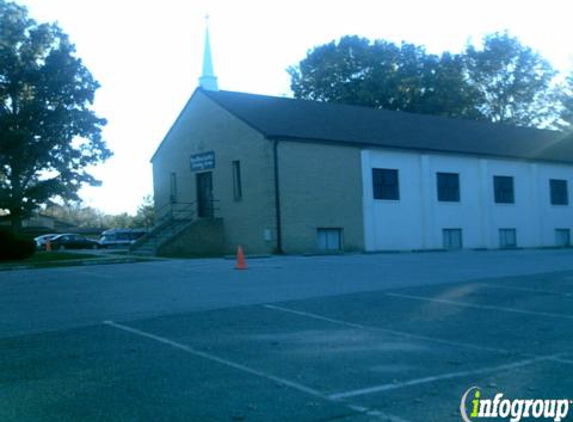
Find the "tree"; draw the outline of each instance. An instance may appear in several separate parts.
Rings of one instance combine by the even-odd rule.
[[[526,126],[549,126],[554,124],[558,118],[558,109],[559,105],[552,87],[553,80],[557,73],[548,61],[528,47],[522,45],[518,39],[505,32],[492,34],[485,37],[483,41],[483,47],[479,50],[472,46],[466,48],[465,56],[468,80],[479,92],[482,98],[479,110],[488,120]]]
[[[562,106],[561,118],[565,128],[571,129],[573,125],[573,72],[572,70],[566,79],[564,86],[561,87],[561,95],[560,95]]]
[[[73,203],[68,203],[64,205],[58,204],[52,204],[41,211],[41,214],[53,217],[61,221],[83,228],[106,228],[108,222],[109,216],[98,210],[91,207],[87,207],[78,202]]]
[[[46,207],[42,211],[42,215],[47,215],[79,227],[88,228],[151,228],[154,224],[154,205],[152,196],[150,195],[144,197],[134,216],[127,213],[123,213],[112,215],[92,207],[86,206],[79,202],[69,202],[63,205],[59,204],[52,204]]]
[[[143,198],[142,204],[138,207],[136,215],[133,218],[131,225],[131,227],[136,228],[150,228],[154,226],[154,217],[155,213],[153,196],[148,195]]]
[[[108,158],[111,154],[101,136],[101,130],[107,121],[96,116],[90,107],[93,103],[95,92],[99,86],[81,60],[75,56],[75,47],[56,24],[39,24],[29,17],[25,8],[4,0],[0,0],[0,209],[8,210],[8,216],[15,228],[20,228],[22,220],[42,204],[49,203],[51,199],[78,200],[77,192],[82,184],[97,185],[98,181],[86,171],[86,167],[96,164]]]
[[[306,58],[297,65],[288,69],[291,79],[291,88],[296,98],[313,100],[338,102],[387,109],[461,117],[479,118],[477,107],[477,92],[466,82],[462,57],[446,53],[440,56],[429,54],[421,47],[406,43],[398,45],[380,39],[372,43],[366,39],[353,36],[342,37],[338,44],[332,42],[309,51]]]
[[[342,37],[338,43],[332,42],[315,48],[307,53],[307,57],[287,70],[291,77],[291,88],[296,98],[370,106],[378,108],[499,122],[528,126],[554,126],[559,117],[560,102],[553,88],[553,80],[557,73],[547,61],[507,33],[497,33],[484,37],[482,49],[470,46],[461,54],[444,53],[440,55],[428,54],[423,47],[403,42],[400,46],[383,40],[373,42],[354,36]]]

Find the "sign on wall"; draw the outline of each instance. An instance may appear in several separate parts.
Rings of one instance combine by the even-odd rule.
[[[215,168],[215,155],[214,151],[210,151],[203,153],[195,154],[191,155],[190,164],[191,162],[191,171],[195,172],[213,169]]]

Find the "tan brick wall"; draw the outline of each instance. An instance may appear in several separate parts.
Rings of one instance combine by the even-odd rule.
[[[215,218],[211,219],[200,219],[196,221],[177,235],[166,244],[158,249],[158,255],[169,256],[196,256],[215,255],[220,254],[225,245],[224,221],[220,218]]]
[[[219,106],[200,92],[196,92],[153,159],[153,170],[156,210],[169,203],[171,171],[177,174],[178,202],[197,202],[196,175],[190,168],[190,155],[214,150],[216,166],[213,172],[213,192],[219,209],[215,216],[223,218],[225,230],[225,253],[234,252],[238,244],[242,244],[247,254],[273,253],[276,246],[276,231],[273,142]],[[283,247],[285,253],[306,253],[318,251],[317,228],[341,228],[343,232],[344,251],[364,250],[360,148],[305,142],[279,141],[279,158]],[[235,159],[241,162],[242,200],[234,201],[232,163]],[[270,240],[265,240],[265,231],[271,232]]]
[[[273,252],[276,242],[274,196],[274,175],[272,143],[266,139],[259,133],[229,113],[198,91],[186,107],[154,157],[153,162],[154,189],[156,209],[169,202],[171,172],[177,173],[178,202],[197,202],[196,175],[190,168],[190,155],[214,150],[216,165],[213,174],[213,195],[219,209],[215,215],[224,219],[226,245],[226,253],[234,252],[238,244],[242,244],[247,254]],[[242,191],[243,199],[235,202],[233,191],[232,161],[239,160],[241,164]],[[271,230],[272,239],[267,241],[263,237],[265,229]]]
[[[343,245],[345,251],[360,251],[364,249],[362,202],[361,161],[359,148],[313,143],[281,141],[278,148],[279,156],[283,249],[287,253],[313,252],[318,250],[317,235],[317,228],[341,228],[343,232]]]

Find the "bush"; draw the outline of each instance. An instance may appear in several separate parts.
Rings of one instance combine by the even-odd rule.
[[[22,260],[30,257],[34,255],[36,249],[36,245],[34,240],[17,234],[9,228],[0,228],[0,261],[17,260]]]

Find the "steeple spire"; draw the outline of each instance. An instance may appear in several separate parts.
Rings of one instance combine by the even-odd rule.
[[[209,15],[206,15],[206,23],[205,42],[204,46],[203,67],[202,74],[199,80],[199,86],[206,90],[214,91],[218,91],[217,77],[214,74],[210,45],[209,26]]]

